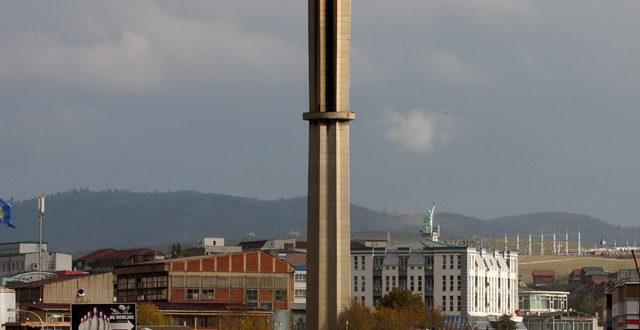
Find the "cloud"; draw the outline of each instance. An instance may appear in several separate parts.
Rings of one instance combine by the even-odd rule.
[[[426,74],[448,83],[482,84],[489,81],[489,75],[483,71],[475,68],[461,59],[453,51],[436,51],[429,53],[426,59],[424,68]]]
[[[421,153],[427,153],[439,146],[448,144],[456,135],[456,124],[457,120],[447,111],[440,113],[428,112],[421,109],[413,109],[406,113],[402,113],[391,111],[386,113],[383,121],[386,127],[385,136],[388,140],[405,150]]]
[[[4,47],[0,54],[0,71],[5,77],[1,80],[9,81],[27,78],[52,83],[61,83],[69,86],[100,89],[132,90],[137,91],[157,86],[161,83],[163,74],[159,59],[151,53],[149,40],[142,35],[129,31],[123,31],[118,39],[114,41],[103,41],[88,45],[71,45],[65,44],[50,36],[37,33],[25,33],[20,40]]]
[[[129,6],[107,5],[108,9],[88,6],[78,10],[77,16],[84,17],[74,25],[61,19],[68,26],[58,29],[20,25],[11,34],[0,33],[3,46],[0,50],[0,83],[9,84],[22,83],[27,85],[35,83],[53,84],[77,89],[110,92],[144,92],[181,86],[186,83],[231,84],[241,85],[258,81],[285,82],[295,75],[306,72],[306,45],[294,43],[267,29],[250,29],[233,18],[223,16],[207,17],[198,17],[153,3]],[[99,18],[101,10],[111,14],[109,21]]]

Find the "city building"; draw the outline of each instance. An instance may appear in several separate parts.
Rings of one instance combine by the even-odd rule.
[[[533,283],[534,287],[536,288],[540,287],[553,285],[555,282],[555,271],[551,269],[538,269],[532,271]]]
[[[15,290],[4,287],[0,287],[0,326],[8,322],[15,322],[15,312],[8,311],[9,308],[15,308],[16,302],[16,297]]]
[[[293,330],[305,330],[306,320],[306,303],[307,281],[307,269],[306,265],[295,265],[294,280],[294,298],[292,306]]]
[[[543,313],[565,311],[568,309],[568,300],[569,292],[559,291],[549,291],[533,290],[521,287],[518,291],[518,309],[520,314],[525,315],[535,313]]]
[[[616,283],[616,285],[606,290],[606,307],[604,312],[605,316],[605,329],[640,329],[640,282],[631,280],[621,280]]]
[[[272,321],[282,324],[289,324],[294,285],[293,280],[294,266],[261,251],[254,251],[221,255],[211,255],[152,261],[138,264],[117,266],[114,270],[117,280],[117,302],[154,302],[161,312],[171,317],[173,324],[186,324],[193,328],[215,328],[224,315],[235,314],[259,317],[270,317]]]
[[[115,266],[124,265],[156,260],[164,259],[164,253],[152,249],[144,248],[121,250],[117,250],[110,248],[105,249],[99,249],[79,258],[73,260],[73,266],[74,270],[92,273],[97,273],[112,272]]]
[[[60,329],[70,328],[70,305],[82,303],[114,303],[114,291],[113,287],[114,277],[110,272],[101,274],[88,274],[64,276],[30,282],[24,283],[10,283],[9,285],[15,292],[14,307],[36,313],[45,322],[44,327]],[[29,313],[18,313],[13,320],[5,323],[5,329],[24,329],[28,327],[40,327],[40,321],[34,320],[32,314],[30,319]]]
[[[616,273],[611,273],[604,271],[603,267],[584,267],[580,269],[575,269],[570,273],[568,281],[569,285],[577,285],[584,284],[595,281],[600,280],[606,280],[611,278],[615,278]]]
[[[529,330],[558,330],[563,329],[572,330],[576,329],[585,330],[595,330],[599,329],[598,324],[597,317],[592,315],[582,313],[574,311],[557,311],[559,312],[529,314],[531,315],[523,317],[522,324]]]
[[[352,297],[363,302],[368,306],[378,306],[379,300],[394,287],[409,290],[423,297],[427,307],[440,309],[446,316],[460,316],[474,318],[476,323],[487,323],[486,316],[508,314],[514,314],[518,301],[518,257],[515,251],[490,251],[476,247],[474,242],[460,242],[456,243],[436,241],[426,238],[424,234],[420,239],[412,242],[384,247],[368,247],[363,244],[352,243],[351,255]]]
[[[198,241],[198,248],[202,250],[202,255],[221,254],[242,252],[242,248],[239,246],[225,246],[224,238],[209,238],[205,237]]]
[[[5,277],[12,277],[19,273],[35,271],[52,272],[72,269],[71,255],[62,253],[53,252],[49,252],[47,243],[42,242],[42,269],[39,269],[39,242],[22,242],[0,243],[0,276]]]
[[[298,251],[302,252],[306,252],[306,242],[297,242],[296,238],[276,238],[274,239],[263,240],[249,241],[244,241],[239,243],[239,245],[242,249],[242,251],[275,250]]]

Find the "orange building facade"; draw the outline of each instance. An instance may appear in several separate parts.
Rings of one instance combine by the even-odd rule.
[[[233,254],[200,256],[156,261],[139,264],[116,267],[113,272],[117,277],[117,302],[145,302],[188,303],[235,306],[242,306],[267,311],[279,311],[290,310],[293,297],[293,266],[263,252],[255,251]]]

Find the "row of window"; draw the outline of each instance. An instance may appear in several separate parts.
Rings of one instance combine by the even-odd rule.
[[[450,274],[449,279],[449,291],[454,291],[454,276]],[[447,276],[442,275],[442,291],[447,291]],[[457,290],[461,290],[461,277],[459,274],[457,277]]]
[[[353,285],[352,287],[354,292],[358,292],[358,287],[359,289],[358,282],[358,276],[354,276],[353,279]],[[365,284],[365,276],[361,276],[361,291],[364,292],[366,287]]]
[[[286,278],[266,276],[262,277],[247,277],[195,276],[171,276],[172,287],[177,288],[185,287],[220,288],[235,288],[239,289],[246,288],[288,288],[288,279]]]
[[[117,288],[120,290],[142,288],[158,288],[167,287],[167,275],[151,275],[138,278],[134,277],[136,276],[126,277],[122,276],[118,277]]]
[[[454,266],[458,267],[457,268],[457,269],[461,269],[461,258],[457,255],[449,255],[449,269],[454,269]],[[442,259],[442,269],[447,269],[447,256],[443,254]]]
[[[442,306],[442,311],[446,311],[447,309],[447,296],[442,295],[442,303],[441,308]],[[449,311],[454,311],[454,296],[449,296]],[[457,311],[460,312],[461,310],[461,296],[457,296]]]
[[[307,275],[305,274],[295,274],[294,278],[296,283],[306,283],[307,279]]]
[[[360,266],[360,270],[366,270],[365,265],[365,256],[360,256],[360,262],[361,262]],[[353,259],[353,264],[354,270],[358,270],[358,256],[354,256]]]

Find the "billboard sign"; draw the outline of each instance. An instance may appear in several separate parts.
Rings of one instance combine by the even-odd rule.
[[[72,304],[71,309],[71,330],[131,330],[135,328],[136,322],[136,307],[135,303],[115,303],[113,304]]]

